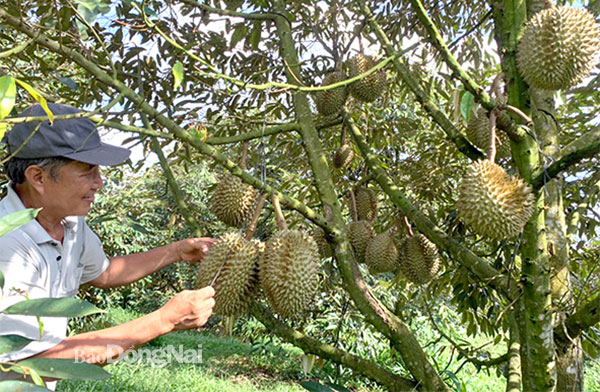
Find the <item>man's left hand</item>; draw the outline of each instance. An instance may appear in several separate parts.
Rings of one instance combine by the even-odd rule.
[[[190,238],[176,242],[176,248],[179,261],[180,260],[188,261],[193,262],[197,262],[201,261],[210,248],[216,240],[212,238]]]

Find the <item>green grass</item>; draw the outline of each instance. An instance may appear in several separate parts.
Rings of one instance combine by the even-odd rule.
[[[149,391],[198,392],[300,392],[305,391],[298,383],[306,379],[301,368],[301,350],[288,344],[272,344],[253,345],[235,338],[219,336],[208,330],[200,333],[195,331],[175,332],[152,341],[141,349],[164,349],[171,346],[176,350],[198,349],[201,345],[202,363],[192,364],[172,362],[163,367],[157,367],[143,361],[135,362],[124,360],[106,367],[113,377],[106,381],[77,381],[67,380],[59,382],[57,391],[68,392],[100,391],[105,392],[145,392]],[[498,392],[505,390],[505,379],[492,371],[488,374],[485,370],[477,371],[473,365],[467,364],[459,370],[459,361],[448,367],[449,372],[457,372],[455,388],[459,391]],[[600,362],[587,360],[585,371],[585,392],[600,392]],[[348,369],[341,369],[346,375],[341,383],[352,391],[383,391],[384,389],[352,375]],[[137,314],[119,309],[111,309],[108,315],[111,324],[119,324],[134,318]],[[426,349],[442,369],[450,359],[449,349],[441,350],[439,346]],[[314,368],[309,378],[325,380],[336,373],[336,366],[327,362],[322,370]],[[426,339],[433,331],[421,329],[417,334]],[[491,351],[494,356],[501,354],[501,347],[494,347]]]

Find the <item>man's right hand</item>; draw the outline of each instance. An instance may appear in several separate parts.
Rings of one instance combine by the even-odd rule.
[[[159,310],[161,314],[161,320],[167,324],[171,330],[183,330],[201,327],[207,322],[212,313],[215,303],[214,297],[215,292],[212,287],[208,286],[198,290],[188,290],[180,292],[173,297]]]

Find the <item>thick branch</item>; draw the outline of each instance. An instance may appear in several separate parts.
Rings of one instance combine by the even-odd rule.
[[[209,13],[225,16],[239,17],[250,20],[272,20],[278,15],[267,13],[247,13],[211,7],[193,0],[181,0],[181,2],[194,7],[199,8]]]
[[[597,295],[596,297],[579,308],[575,313],[568,317],[563,325],[559,325],[554,329],[556,343],[559,348],[563,348],[569,346],[573,340],[588,328],[593,326],[600,322],[600,295]]]
[[[357,373],[361,374],[370,378],[393,391],[408,391],[413,390],[417,387],[415,383],[399,376],[372,362],[346,352],[328,344],[325,344],[298,331],[288,326],[275,318],[267,308],[255,302],[251,307],[250,312],[256,318],[270,330],[288,342],[302,349],[306,354],[313,354],[325,359],[341,364],[353,370]]]
[[[577,163],[583,159],[600,153],[600,126],[594,130],[587,132],[563,148],[561,152],[561,156],[545,170],[535,175],[531,182],[532,186],[538,189],[553,178],[569,167]]]
[[[385,172],[375,154],[371,152],[370,148],[366,143],[360,131],[348,113],[346,112],[345,122],[362,154],[368,167],[374,174],[375,179],[394,204],[399,208],[402,213],[410,219],[422,233],[438,246],[450,254],[452,258],[467,268],[484,281],[502,293],[508,293],[509,287],[514,290],[518,287],[516,282],[510,282],[508,277],[504,276],[487,262],[477,256],[470,250],[451,238],[432,222],[411,203],[400,191],[393,181]]]

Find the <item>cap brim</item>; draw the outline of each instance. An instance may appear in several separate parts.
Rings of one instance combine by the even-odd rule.
[[[62,155],[64,157],[89,164],[105,166],[112,166],[121,164],[127,160],[131,152],[129,149],[103,143],[99,147],[89,150],[81,151],[74,153]]]

